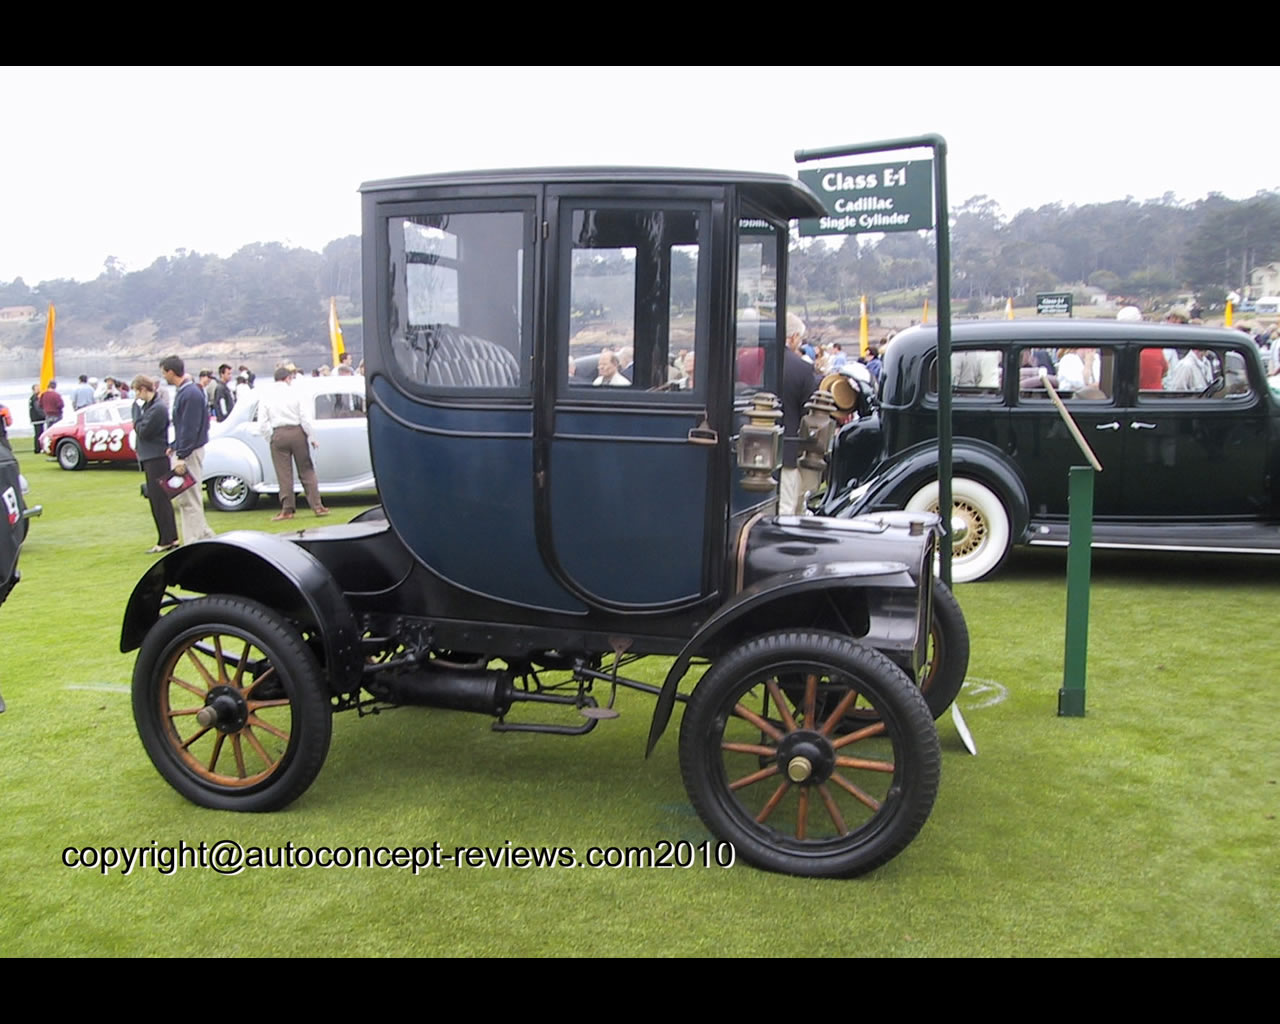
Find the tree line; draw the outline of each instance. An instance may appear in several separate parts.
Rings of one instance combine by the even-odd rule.
[[[1229,291],[1244,289],[1254,268],[1280,258],[1280,192],[1270,191],[1236,201],[1217,194],[1183,204],[1170,194],[1144,202],[1127,199],[1083,206],[1050,204],[1006,218],[992,198],[977,195],[954,208],[952,216],[953,300],[976,308],[1012,297],[1030,304],[1036,293],[1084,283],[1150,306],[1189,291],[1208,307],[1220,304]],[[152,321],[160,339],[185,335],[204,342],[245,335],[275,336],[307,344],[327,336],[328,297],[337,295],[343,320],[362,316],[360,239],[353,235],[331,241],[320,253],[275,242],[249,244],[226,258],[181,249],[133,272],[108,256],[98,277],[85,283],[59,278],[30,287],[20,278],[0,285],[0,306],[57,306],[60,316],[100,324],[105,333],[116,334],[139,322]],[[932,291],[935,265],[932,233],[899,233],[842,245],[823,238],[793,240],[790,267],[792,303],[806,310],[814,303],[847,315],[857,314],[860,295],[885,297],[897,292],[906,303]]]
[[[1197,202],[1181,203],[1171,194],[1144,202],[1125,200],[1079,206],[1056,203],[1022,211],[1008,220],[989,196],[974,196],[953,209],[951,224],[953,301],[979,307],[1011,297],[1032,305],[1036,292],[1086,284],[1150,306],[1189,292],[1206,306],[1221,305],[1230,290],[1243,291],[1254,268],[1280,258],[1280,192],[1268,191],[1238,202],[1214,193]],[[839,313],[856,313],[859,296],[932,289],[935,261],[932,233],[899,233],[858,245],[833,245],[826,239],[801,240],[792,250],[790,274],[793,302],[834,302]]]
[[[98,278],[85,282],[57,278],[29,288],[20,277],[7,284],[0,283],[0,306],[34,305],[41,312],[51,301],[57,308],[60,322],[68,318],[100,323],[105,332],[115,335],[144,320],[154,323],[158,338],[188,335],[203,343],[245,334],[282,337],[291,342],[311,342],[328,337],[327,320],[330,296],[336,296],[343,317],[361,315],[360,238],[352,235],[330,242],[321,253],[271,242],[247,245],[226,258],[180,249],[140,270],[127,272],[116,258],[108,257]]]

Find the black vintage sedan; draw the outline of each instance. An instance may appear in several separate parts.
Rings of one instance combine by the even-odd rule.
[[[1280,552],[1280,411],[1252,339],[1240,332],[1194,326],[1072,320],[978,322],[953,328],[953,572],[956,583],[980,579],[997,570],[1013,544],[1066,545],[1068,467],[1085,463],[1040,378],[1043,367],[1104,467],[1095,482],[1094,546],[1192,551]],[[936,328],[919,326],[897,336],[885,353],[878,412],[846,427],[837,439],[824,515],[855,515],[889,509],[937,510],[937,385]]]

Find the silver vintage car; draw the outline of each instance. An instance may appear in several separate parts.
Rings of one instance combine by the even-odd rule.
[[[292,385],[310,404],[318,442],[312,453],[321,492],[328,495],[376,490],[368,443],[364,378],[359,376],[336,376],[315,378],[298,377]],[[249,510],[257,505],[260,495],[280,492],[268,442],[256,417],[259,396],[273,384],[262,383],[237,403],[228,419],[212,426],[203,469],[209,501],[214,508],[223,511]]]

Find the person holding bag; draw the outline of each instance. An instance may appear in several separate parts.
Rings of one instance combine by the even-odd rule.
[[[148,376],[138,374],[131,385],[137,397],[132,409],[136,439],[135,446],[140,465],[146,477],[146,492],[158,533],[158,542],[145,553],[158,554],[177,548],[179,543],[173,505],[161,482],[170,474],[170,465],[167,453],[168,443],[169,411],[157,391],[156,382]]]

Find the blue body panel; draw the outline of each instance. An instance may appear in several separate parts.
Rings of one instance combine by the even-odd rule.
[[[369,409],[370,440],[385,513],[406,546],[426,567],[450,582],[469,591],[517,603],[576,614],[586,608],[554,579],[540,556],[534,526],[532,403],[504,407],[493,402],[475,406],[419,403],[403,396],[384,378],[376,377],[370,385],[376,400]]]

